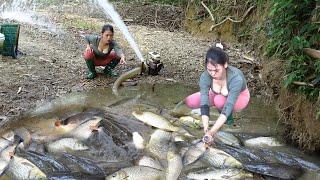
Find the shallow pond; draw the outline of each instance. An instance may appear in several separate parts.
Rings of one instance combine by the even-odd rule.
[[[163,84],[142,84],[144,85],[122,87],[119,92],[121,96],[117,97],[113,95],[110,88],[96,89],[89,92],[77,93],[73,93],[49,102],[45,102],[38,105],[35,109],[31,110],[17,122],[8,125],[10,131],[24,127],[31,133],[31,137],[34,141],[26,151],[18,151],[18,155],[24,157],[32,162],[52,178],[70,178],[81,179],[85,177],[90,179],[95,178],[101,178],[121,168],[133,166],[143,154],[143,152],[136,150],[132,142],[132,133],[137,131],[147,140],[152,132],[152,128],[136,120],[132,113],[134,110],[154,112],[174,121],[179,119],[169,115],[176,105],[188,95],[197,91],[198,87],[194,87],[178,84],[165,85]],[[242,140],[254,137],[263,136],[271,136],[276,137],[281,141],[277,136],[277,130],[281,130],[276,111],[273,105],[264,104],[263,100],[252,97],[249,106],[244,110],[234,115],[235,123],[231,126],[226,126],[224,130],[232,133]],[[66,132],[66,128],[59,128],[57,122],[64,121],[75,122],[82,121],[93,117],[100,117],[102,122],[101,129],[92,134],[89,138],[85,139],[85,143],[89,148],[85,151],[73,151],[69,150],[62,152],[48,152],[48,144],[55,140],[65,136]],[[317,169],[320,165],[320,158],[315,155],[307,155],[291,146],[286,146],[279,148],[271,148],[262,152],[261,150],[253,152],[260,153],[266,153],[271,156],[275,156],[279,155],[278,161],[292,165],[296,165],[289,160],[287,155],[284,157],[282,153],[290,154],[290,157],[296,157],[295,162],[303,163],[305,169]],[[320,179],[319,172],[307,170],[300,179]],[[194,129],[189,127],[188,130],[201,137],[202,133],[201,129]],[[211,108],[211,120],[215,120],[217,112]],[[190,112],[190,109],[185,108],[184,112]],[[60,168],[51,164],[58,164],[62,167]],[[68,176],[71,172],[75,173]]]

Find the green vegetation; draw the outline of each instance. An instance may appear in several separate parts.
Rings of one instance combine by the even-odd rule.
[[[303,52],[303,48],[307,48],[320,49],[320,43],[319,8],[317,8],[317,0],[272,0],[273,5],[269,16],[271,19],[268,31],[269,40],[266,51],[269,56],[285,60],[286,75],[284,84],[286,87],[290,86],[290,88],[306,94],[310,99],[317,100],[320,92],[320,59],[311,58]]]

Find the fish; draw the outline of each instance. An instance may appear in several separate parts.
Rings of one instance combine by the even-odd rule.
[[[2,139],[3,138],[9,141],[13,142],[14,140],[14,132],[13,131],[9,131],[5,133],[2,135]]]
[[[145,166],[134,166],[132,167],[124,168],[106,177],[106,180],[165,180],[166,178],[165,172],[160,170]]]
[[[87,146],[79,140],[74,138],[63,138],[58,140],[57,140],[48,144],[46,147],[47,151],[53,153],[61,152],[74,151],[80,151],[87,150],[90,148]]]
[[[64,158],[65,158],[74,164],[78,167],[80,172],[82,172],[86,174],[95,175],[105,175],[104,171],[98,166],[97,167],[96,163],[90,160],[85,158],[72,155],[71,154],[63,153]]]
[[[270,163],[262,162],[264,163],[256,162],[246,163],[244,166],[245,169],[252,172],[269,176],[282,179],[296,179],[302,175],[304,173],[303,172],[302,168],[296,166],[288,165],[277,163]]]
[[[162,160],[167,159],[167,153],[169,149],[169,143],[171,142],[172,136],[171,132],[164,131],[160,129],[157,129],[152,133],[149,141],[146,147],[147,150],[159,159]]]
[[[193,163],[199,159],[205,153],[206,149],[205,145],[201,140],[194,145],[190,146],[188,150],[185,153],[182,160],[183,160],[183,165],[186,166],[192,163]]]
[[[98,129],[98,126],[102,118],[97,116],[94,116],[93,118],[85,122],[84,122],[76,127],[76,128],[71,131],[70,131],[69,135],[70,135],[75,138],[80,140],[83,141],[87,139],[91,136],[93,131],[100,131],[103,129]]]
[[[242,168],[242,166],[241,162],[240,162],[233,157],[227,153],[223,151],[212,147],[208,147],[203,155],[203,159],[204,159],[210,164],[215,167],[220,168]]]
[[[155,169],[163,170],[163,168],[159,161],[158,160],[147,156],[144,156],[139,160],[138,165],[141,166],[146,166],[151,167]]]
[[[200,180],[209,179],[221,179],[236,180],[240,179],[253,178],[253,174],[240,169],[218,169],[214,170],[197,173],[189,173],[187,176],[188,179]]]
[[[201,159],[199,159],[194,162],[183,167],[183,172],[184,174],[188,174],[188,173],[197,171],[209,168],[210,167],[212,166],[209,164],[204,160],[200,158]]]
[[[140,149],[141,150],[145,148],[145,143],[143,137],[137,132],[133,132],[132,135],[133,143],[136,148],[136,149]]]
[[[166,175],[166,180],[177,180],[180,175],[181,172],[183,167],[182,159],[179,153],[177,153],[175,148],[172,144],[167,154],[167,159],[168,165]]]
[[[14,144],[10,144],[0,152],[0,175],[1,175],[5,172],[8,167],[11,160],[11,155],[12,157],[15,152],[15,150],[18,144],[16,143],[12,143]]]
[[[143,122],[151,126],[161,129],[169,131],[174,131],[172,132],[179,131],[180,129],[180,128],[175,126],[168,121],[168,120],[161,116],[151,112],[145,112],[137,111],[133,111],[132,114],[134,117]]]
[[[14,155],[10,161],[8,169],[7,168],[8,175],[14,179],[47,179],[46,175],[36,166],[31,162],[28,160],[15,155]]]
[[[74,115],[70,116],[66,118],[61,118],[64,120],[59,120],[55,122],[57,125],[62,124],[62,125],[73,124],[79,124],[86,121],[91,119],[92,117],[97,116],[102,117],[104,116],[104,112],[102,110],[96,109],[89,109],[79,113],[78,113]]]
[[[143,66],[137,67],[135,68],[127,72],[126,72],[119,77],[118,78],[114,83],[112,88],[112,92],[117,96],[119,96],[119,94],[118,90],[122,82],[124,82],[126,80],[134,77],[141,73],[146,66],[145,65],[141,65]]]
[[[0,152],[6,148],[11,144],[11,141],[8,140],[4,138],[0,137]]]
[[[36,165],[36,166],[41,167],[46,170],[52,172],[70,172],[70,170],[62,163],[61,163],[58,161],[53,157],[49,155],[44,153],[40,153],[33,151],[28,150],[28,151],[25,152],[25,156],[22,157],[27,157],[28,161],[29,160]]]
[[[235,147],[240,147],[241,145],[240,141],[237,137],[230,133],[222,131],[218,131],[215,135],[214,138],[220,141],[225,144]]]
[[[285,145],[280,142],[275,139],[277,138],[271,137],[259,137],[255,138],[249,139],[245,141],[244,140],[244,145],[248,147],[272,147],[283,146]]]
[[[190,116],[183,116],[179,118],[179,121],[183,124],[189,127],[194,128],[200,128],[202,124],[201,120],[195,118]]]

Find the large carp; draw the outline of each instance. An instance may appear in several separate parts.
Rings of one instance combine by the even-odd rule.
[[[31,162],[26,159],[22,158],[18,156],[13,156],[9,164],[8,173],[13,179],[47,179],[45,174],[36,166]]]
[[[102,129],[97,127],[102,119],[101,117],[96,116],[91,119],[79,125],[68,134],[78,139],[83,141],[87,139],[91,136],[93,131],[101,131]]]
[[[223,151],[212,147],[208,147],[203,156],[204,159],[210,164],[215,167],[220,168],[242,168],[242,164],[237,160],[233,157],[227,153]]]
[[[244,179],[253,177],[253,174],[240,169],[216,169],[218,170],[213,170],[205,172],[199,173],[190,173],[186,176],[190,179],[200,180],[209,179],[214,179],[219,180],[223,179],[234,180]]]
[[[183,157],[183,162],[184,166],[188,165],[196,161],[204,154],[206,150],[205,145],[202,141],[197,142],[195,145],[190,146],[188,150],[185,153]]]
[[[255,138],[249,139],[245,141],[244,140],[244,145],[248,147],[272,147],[283,146],[285,145],[280,142],[275,139],[277,138],[271,137],[259,137]]]
[[[84,144],[79,140],[74,138],[64,138],[57,140],[48,144],[47,147],[47,151],[50,152],[56,153],[57,152],[61,152],[76,151],[80,151],[89,149],[89,147]]]
[[[132,166],[134,167],[130,167],[122,169],[106,177],[106,180],[165,180],[165,172],[160,170],[145,166]]]
[[[151,126],[161,129],[169,131],[174,131],[172,132],[179,131],[180,129],[180,128],[175,126],[168,121],[168,120],[161,116],[153,113],[151,112],[145,112],[137,111],[133,111],[132,114],[135,117],[139,120]]]
[[[163,170],[163,168],[159,161],[156,159],[150,157],[144,156],[139,160],[138,165],[141,166],[146,166],[151,167],[155,169]]]
[[[182,160],[182,159],[179,153],[177,153],[175,148],[174,145],[172,145],[169,150],[167,154],[167,159],[168,165],[166,175],[166,180],[177,180],[180,175],[181,172],[183,167]]]
[[[232,134],[228,132],[220,131],[218,131],[215,135],[215,139],[216,139],[220,141],[225,144],[235,147],[240,147],[240,142],[238,138]]]
[[[148,151],[161,160],[167,159],[167,153],[169,149],[169,145],[171,141],[172,137],[172,133],[170,132],[164,131],[160,129],[156,129],[151,135],[149,142],[146,147]]]

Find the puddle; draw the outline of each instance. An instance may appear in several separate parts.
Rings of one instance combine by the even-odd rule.
[[[197,91],[198,87],[192,87],[179,84],[171,85],[155,84],[157,85],[144,84],[137,86],[130,86],[121,88],[119,92],[122,96],[118,97],[114,96],[110,88],[96,89],[89,92],[79,93],[73,93],[63,97],[47,102],[38,105],[35,109],[31,110],[21,119],[13,125],[8,125],[12,130],[24,127],[29,130],[36,143],[31,144],[32,149],[26,152],[18,152],[18,155],[26,158],[34,163],[48,176],[58,178],[67,177],[76,179],[89,174],[91,179],[103,177],[122,168],[133,166],[144,153],[135,149],[132,142],[132,133],[138,131],[147,142],[153,129],[152,128],[136,120],[131,113],[135,110],[154,112],[170,118],[169,111],[173,109],[178,103],[188,95]],[[234,115],[235,122],[235,126],[229,127],[235,135],[240,134],[245,138],[254,135],[276,135],[276,129],[282,129],[277,123],[278,119],[274,106],[264,104],[262,100],[253,97],[247,109]],[[48,144],[58,139],[65,137],[70,137],[69,130],[58,125],[57,122],[71,122],[81,126],[82,124],[78,122],[85,122],[92,117],[97,117],[101,118],[100,126],[103,127],[82,142],[90,148],[84,151],[71,151],[48,153]],[[311,162],[319,166],[320,157],[307,155],[292,147],[287,146],[283,148],[270,149],[276,152],[280,152],[287,153],[302,160],[306,160],[305,163]],[[312,171],[307,171],[302,178],[305,179],[315,179],[319,178],[319,173]],[[196,130],[188,128],[195,134],[202,134],[201,129]],[[59,164],[65,169],[60,171],[56,165]]]

